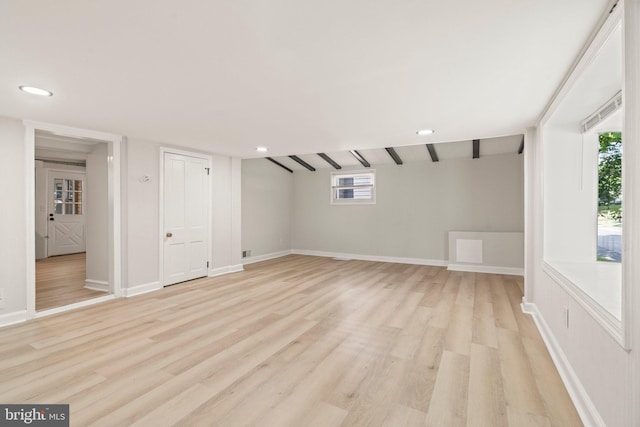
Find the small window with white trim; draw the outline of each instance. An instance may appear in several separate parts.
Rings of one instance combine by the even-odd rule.
[[[375,170],[366,171],[334,172],[331,175],[331,204],[375,204]]]

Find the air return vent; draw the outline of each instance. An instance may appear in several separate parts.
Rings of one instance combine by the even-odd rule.
[[[593,114],[586,118],[581,124],[581,130],[583,134],[593,128],[608,117],[622,106],[622,95],[621,91],[608,101],[602,106]]]

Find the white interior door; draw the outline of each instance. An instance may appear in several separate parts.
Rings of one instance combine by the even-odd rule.
[[[48,198],[47,238],[48,236],[47,252],[48,256],[60,255],[83,252],[85,251],[85,190],[86,174],[81,172],[49,171],[47,175]]]
[[[164,152],[163,225],[163,285],[169,285],[201,277],[207,276],[209,239],[208,225],[209,211],[209,159]]]

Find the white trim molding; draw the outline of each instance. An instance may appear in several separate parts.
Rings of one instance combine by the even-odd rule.
[[[163,287],[158,281],[151,282],[123,289],[123,295],[127,298],[159,290],[164,288]]]
[[[465,264],[449,264],[446,269],[451,271],[474,272],[479,273],[500,274],[509,275],[524,276],[524,269],[522,268],[507,267],[495,266],[477,265]]]
[[[85,282],[84,288],[92,290],[105,292],[109,292],[110,290],[109,282],[89,279],[86,279]]]
[[[214,277],[227,274],[244,271],[243,265],[242,264],[239,264],[235,265],[231,265],[217,268],[209,269],[208,277]]]
[[[290,250],[286,250],[282,251],[249,257],[242,259],[242,264],[245,265],[265,261],[282,257],[292,254]]]
[[[34,318],[39,318],[48,316],[77,309],[82,308],[104,302],[116,299],[114,295],[111,294],[67,305],[50,309],[48,310],[40,311],[35,314]]]
[[[294,249],[290,252],[293,254],[335,258],[347,260],[357,260],[394,263],[420,265],[435,266],[447,266],[447,261],[443,260],[436,260],[416,258],[392,257],[385,256],[367,255],[342,253],[321,251],[315,251],[296,249]]]
[[[531,315],[544,341],[552,359],[571,398],[585,426],[605,426],[605,423],[572,367],[568,359],[557,341],[548,325],[535,304],[523,301],[521,306],[523,313]]]
[[[21,311],[12,312],[0,315],[0,327],[3,327],[23,322],[27,320],[27,310],[19,310]]]

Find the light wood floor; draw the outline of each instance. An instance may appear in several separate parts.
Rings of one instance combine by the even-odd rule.
[[[75,254],[52,257],[36,261],[36,310],[41,311],[107,295],[105,292],[91,290],[84,288],[86,276],[86,253]]]
[[[120,299],[70,312],[0,329],[0,403],[70,403],[72,425],[121,426],[330,426],[574,426],[582,425],[532,320],[520,311],[522,279],[511,276],[451,272],[435,267],[326,259],[294,255],[246,267],[246,272],[184,283],[130,299]]]

